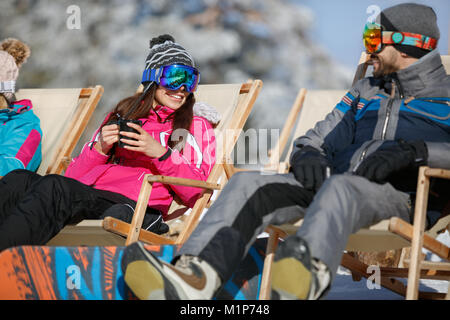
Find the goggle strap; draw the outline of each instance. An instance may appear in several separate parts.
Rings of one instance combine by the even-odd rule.
[[[393,44],[406,45],[418,47],[430,51],[436,48],[437,40],[433,38],[419,34],[406,32],[390,31],[382,31],[382,44]],[[393,39],[398,37],[400,39]]]
[[[149,69],[145,69],[143,72],[141,83],[147,82],[150,81],[149,78],[149,71],[150,71]]]
[[[157,68],[159,69],[148,69],[144,70],[141,83],[153,81],[155,81],[159,83],[159,80],[162,72],[162,68]]]

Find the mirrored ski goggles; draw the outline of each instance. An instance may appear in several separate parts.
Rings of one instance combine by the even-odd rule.
[[[426,36],[414,33],[394,31],[382,31],[382,27],[378,24],[374,23],[367,23],[364,30],[363,35],[363,42],[367,52],[370,53],[378,53],[383,49],[385,44],[392,44],[407,45],[421,48],[430,51],[436,48],[437,40],[433,38]]]
[[[150,69],[144,70],[142,78],[142,83],[146,82],[153,81],[162,86],[170,90],[176,90],[185,85],[186,91],[191,92],[195,91],[200,80],[200,72],[196,68],[184,65],[170,65],[155,69]]]

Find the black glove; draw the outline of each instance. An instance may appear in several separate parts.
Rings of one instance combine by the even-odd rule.
[[[412,169],[417,168],[422,165],[426,165],[428,157],[428,150],[424,141],[416,141],[406,142],[403,140],[398,140],[398,144],[382,149],[376,151],[368,157],[360,164],[355,173],[358,175],[365,177],[369,180],[380,183],[385,183],[390,175],[404,169]]]
[[[304,188],[317,192],[317,191],[327,177],[326,168],[328,167],[331,171],[331,166],[329,162],[325,156],[321,154],[318,150],[310,146],[306,146],[296,153],[293,156],[291,160],[291,169],[297,181],[298,181],[302,184]]]

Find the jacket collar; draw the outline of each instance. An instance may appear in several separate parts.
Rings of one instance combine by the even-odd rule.
[[[168,120],[174,114],[175,110],[165,106],[158,105],[152,109],[150,113],[151,116],[155,115],[157,119],[161,122],[164,122]]]
[[[398,92],[403,93],[404,98],[412,96],[417,97],[423,95],[424,91],[427,91],[427,95],[433,95],[433,90],[441,86],[443,81],[445,80],[447,76],[438,50],[433,50],[408,67],[385,77],[385,82],[390,79],[394,79],[398,88]]]
[[[221,116],[219,112],[213,107],[205,103],[201,102],[196,102],[193,107],[193,115],[196,116],[201,117],[205,119],[210,122],[212,126],[216,126],[221,120]],[[165,106],[158,105],[150,111],[150,116],[155,116],[160,122],[164,122],[171,119],[172,115],[174,114],[175,110]]]
[[[27,99],[23,99],[23,100],[16,101],[12,103],[11,104],[10,106],[4,109],[0,110],[0,113],[7,113],[12,115],[14,114],[18,114],[23,113],[33,108],[31,101]]]

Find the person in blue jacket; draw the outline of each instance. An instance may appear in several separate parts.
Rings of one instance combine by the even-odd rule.
[[[18,76],[20,67],[30,55],[30,50],[28,46],[22,42],[16,39],[9,38],[0,43],[0,177],[15,169],[26,169],[32,171],[36,171],[41,163],[42,157],[41,147],[42,135],[39,118],[33,113],[31,101],[26,99],[18,101],[15,98],[15,83]]]
[[[373,67],[373,75],[358,81],[327,116],[304,135],[296,139],[290,161],[291,173],[266,175],[259,172],[240,172],[232,177],[171,263],[166,263],[156,258],[139,242],[126,247],[122,261],[125,282],[137,296],[144,299],[210,299],[226,283],[250,248],[252,243],[268,224],[281,224],[305,217],[297,233],[286,238],[277,249],[272,270],[272,299],[318,299],[323,297],[330,287],[341,260],[349,235],[364,227],[394,216],[410,222],[412,218],[419,165],[450,169],[450,81],[436,47],[440,35],[434,10],[424,5],[405,3],[384,9],[374,23],[368,23],[363,34],[364,43]],[[438,179],[431,183],[429,209],[442,212],[450,198],[448,180]]]

